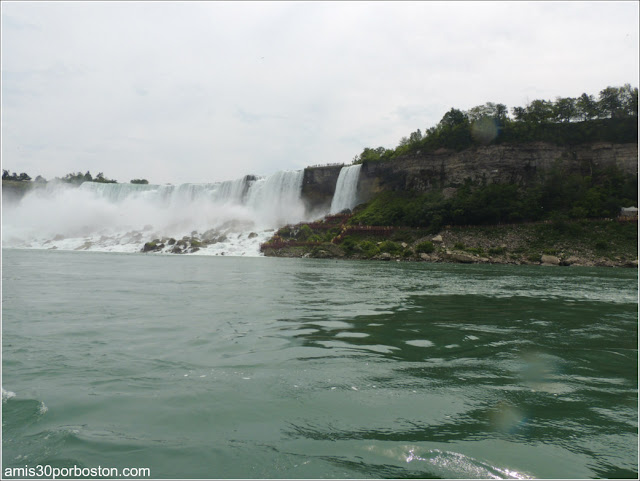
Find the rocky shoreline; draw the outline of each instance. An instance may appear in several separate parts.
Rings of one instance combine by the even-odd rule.
[[[482,264],[539,265],[550,266],[586,266],[638,268],[637,243],[637,223],[625,225],[613,220],[607,222],[584,222],[579,226],[590,231],[591,235],[581,239],[575,236],[578,223],[563,227],[549,223],[459,227],[447,227],[438,233],[395,242],[386,240],[369,238],[352,249],[346,249],[338,243],[326,242],[315,245],[288,245],[273,247],[267,243],[263,245],[264,256],[411,262]],[[376,248],[364,250],[373,244]]]

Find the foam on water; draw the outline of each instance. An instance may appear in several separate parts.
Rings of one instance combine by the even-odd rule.
[[[16,396],[16,394],[15,393],[11,391],[7,391],[3,388],[1,388],[2,396],[2,403],[5,403],[7,400],[12,398]]]

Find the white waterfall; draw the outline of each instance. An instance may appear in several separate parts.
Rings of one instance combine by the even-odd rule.
[[[263,222],[269,225],[283,225],[301,220],[304,215],[304,208],[301,203],[300,196],[304,171],[280,171],[267,178],[258,180],[250,186],[247,196],[247,204],[254,212],[258,213]]]
[[[66,250],[82,249],[127,252],[138,252],[144,243],[157,238],[180,238],[187,236],[208,234],[225,240],[202,248],[200,254],[259,255],[259,243],[270,237],[275,229],[287,223],[295,223],[304,219],[304,207],[300,197],[304,171],[281,171],[264,178],[249,176],[234,180],[216,183],[168,185],[100,183],[86,182],[78,187],[63,183],[51,182],[45,188],[33,189],[16,204],[3,205],[2,247],[51,248]]]
[[[357,165],[346,166],[341,168],[338,178],[334,195],[332,201],[330,212],[332,214],[338,213],[345,209],[352,209],[355,207],[357,200],[357,191],[359,176],[362,164],[355,164]]]

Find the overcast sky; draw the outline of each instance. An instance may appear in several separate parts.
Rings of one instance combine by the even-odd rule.
[[[402,136],[434,126],[452,106],[464,110],[489,101],[524,107],[530,100],[599,93],[605,86],[638,85],[638,2],[232,2],[2,2],[2,168],[50,178],[88,169],[125,183],[134,178],[146,178],[152,183],[212,182],[326,163],[348,163],[366,147],[395,147]]]

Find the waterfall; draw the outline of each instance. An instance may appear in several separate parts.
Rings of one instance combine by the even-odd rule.
[[[260,214],[261,219],[269,225],[283,225],[301,220],[304,215],[304,209],[301,202],[300,196],[304,172],[300,171],[280,171],[267,178],[259,179],[250,186],[247,196],[247,204],[251,209]]]
[[[216,239],[216,243],[202,248],[202,254],[259,255],[259,243],[270,237],[275,229],[287,223],[295,223],[304,219],[305,211],[300,196],[304,171],[280,171],[266,177],[246,176],[233,180],[215,183],[168,185],[103,183],[87,182],[77,186],[56,182],[49,182],[45,188],[32,189],[17,204],[3,204],[3,247],[52,248],[68,250],[81,249],[126,252],[138,252],[144,243],[154,239],[171,238],[180,239],[186,236],[208,236]]]
[[[357,189],[360,171],[362,164],[355,164],[357,165],[346,166],[341,168],[338,178],[334,195],[332,201],[330,212],[332,214],[338,213],[345,209],[352,209],[355,207],[357,200]]]

